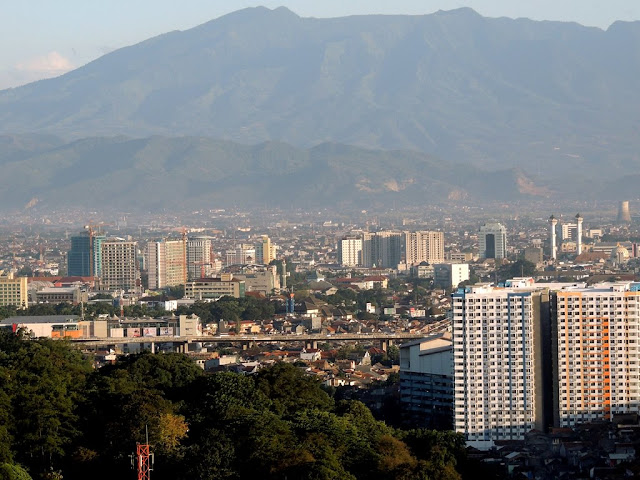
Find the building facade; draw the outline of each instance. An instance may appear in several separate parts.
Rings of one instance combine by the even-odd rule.
[[[551,347],[548,291],[535,288],[532,278],[508,282],[505,288],[481,285],[464,288],[452,295],[453,318],[454,386],[454,429],[463,434],[468,442],[481,448],[487,448],[497,440],[522,440],[527,432],[535,428],[543,430],[550,420],[551,394],[548,387],[549,381]]]
[[[194,280],[206,277],[216,273],[213,261],[213,251],[212,238],[203,236],[189,237],[187,244],[187,252],[188,280]]]
[[[387,268],[396,268],[401,261],[402,255],[402,236],[401,232],[383,231],[373,233],[364,233],[362,241],[362,266],[368,267]]]
[[[341,238],[338,242],[338,262],[344,266],[351,266],[353,267],[362,265],[363,249],[363,239],[359,236],[348,236]]]
[[[137,243],[133,241],[106,240],[102,242],[102,273],[100,278],[101,288],[108,290],[114,290],[119,289],[127,291],[133,291],[138,289],[140,284],[140,276],[137,258]]]
[[[405,258],[407,265],[416,265],[423,262],[434,263],[441,263],[445,260],[444,245],[444,233],[435,231],[424,231],[408,232],[403,232],[404,250]]]
[[[14,277],[13,273],[11,273],[6,276],[0,276],[0,306],[15,306],[20,309],[25,309],[29,306],[28,295],[28,277]]]
[[[457,287],[462,282],[469,280],[470,276],[470,269],[468,264],[447,264],[443,263],[434,265],[434,283],[444,288]]]
[[[638,413],[640,408],[640,283],[607,283],[584,288],[580,287],[568,288],[554,293],[554,330],[557,340],[557,353],[554,358],[556,377],[554,383],[557,389],[555,410],[557,414],[556,424],[562,427],[570,427],[577,424],[611,419],[614,414]]]
[[[491,223],[480,226],[479,239],[479,250],[480,258],[485,258],[502,259],[507,257],[507,244],[506,227],[499,223]]]
[[[165,240],[148,242],[146,252],[149,288],[152,289],[160,289],[184,284],[186,280],[186,245],[184,241],[180,240]]]
[[[219,277],[215,278],[206,278],[188,282],[185,286],[185,298],[200,300],[216,300],[224,296],[231,296],[237,298],[241,298],[245,296],[245,281],[233,278],[233,274],[223,274]]]
[[[447,429],[452,429],[453,381],[453,349],[450,333],[445,333],[402,344],[400,348],[400,399],[403,415],[403,422],[411,427]]]

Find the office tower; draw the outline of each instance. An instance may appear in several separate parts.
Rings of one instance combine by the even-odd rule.
[[[6,276],[0,275],[0,306],[15,306],[20,309],[26,309],[28,306],[28,281],[27,277],[14,277],[13,273],[10,273]]]
[[[434,264],[434,283],[444,288],[457,287],[462,282],[469,280],[470,276],[470,269],[468,264]]]
[[[67,259],[67,276],[90,276],[92,258],[91,239],[87,231],[82,233],[82,234],[71,237],[71,248],[68,252]]]
[[[639,413],[640,403],[640,283],[607,283],[584,288],[580,287],[566,288],[555,293],[554,310],[554,331],[557,339],[557,354],[554,359],[555,367],[554,383],[557,387],[555,411],[558,417],[554,423],[562,427],[570,427],[576,424],[611,419],[614,414]]]
[[[362,265],[366,267],[392,268],[396,268],[402,257],[402,236],[401,232],[382,231],[371,234],[365,233],[362,240]]]
[[[617,223],[630,223],[631,219],[629,207],[629,201],[621,201],[619,204],[617,219]]]
[[[186,281],[185,248],[185,242],[181,240],[176,240],[170,241],[165,240],[159,241],[148,242],[146,251],[148,275],[149,289],[158,289],[180,285],[184,285]]]
[[[441,263],[445,260],[444,247],[444,233],[433,231],[418,231],[416,232],[404,232],[404,245],[405,257],[407,265],[417,265],[423,262],[434,263]]]
[[[199,236],[197,237],[190,237],[187,242],[187,255],[188,277],[191,280],[207,277],[214,273],[212,246],[212,241],[211,237]]]
[[[102,242],[102,265],[101,288],[109,290],[119,289],[126,290],[136,290],[139,285],[139,271],[137,259],[137,243],[132,241],[106,240]]]
[[[489,223],[480,227],[479,236],[479,253],[481,258],[490,258],[499,259],[506,258],[507,243],[506,232],[506,227],[499,223]]]
[[[270,238],[266,235],[262,235],[260,240],[255,246],[255,254],[256,258],[255,262],[260,264],[269,265],[271,261],[275,259],[276,255],[276,246],[272,244]]]
[[[71,250],[68,251],[67,262],[67,276],[93,276],[98,277],[101,275],[102,257],[101,244],[107,238],[102,235],[94,235],[88,231],[83,232],[79,235],[71,237]]]
[[[561,225],[562,241],[577,241],[577,233],[578,227],[577,223],[564,223]]]
[[[526,433],[535,428],[543,430],[550,419],[550,388],[545,388],[551,368],[549,302],[548,292],[535,287],[532,279],[514,279],[501,288],[484,285],[468,287],[452,295],[454,363],[454,427],[457,432],[463,433],[467,441],[480,448],[490,447],[495,440],[523,440]]]
[[[362,265],[363,243],[363,238],[356,236],[346,236],[338,241],[338,262],[344,266],[358,266]]]

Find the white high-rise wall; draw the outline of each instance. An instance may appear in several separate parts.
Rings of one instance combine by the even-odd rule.
[[[506,227],[499,223],[489,223],[480,227],[479,236],[479,254],[480,258],[492,258],[499,259],[506,258],[507,254],[507,244]]]
[[[351,236],[342,238],[338,242],[338,261],[341,265],[348,266],[358,266],[362,265],[363,241],[361,237]]]
[[[212,241],[211,237],[199,237],[190,237],[187,242],[187,256],[188,278],[192,280],[198,279],[209,276],[216,273],[212,260]]]
[[[557,322],[556,327],[558,354],[556,361],[558,392],[558,414],[560,427],[570,427],[576,424],[612,419],[613,414],[638,413],[640,408],[640,291],[640,284],[628,283],[613,284],[609,283],[586,288],[574,287],[557,292]]]
[[[406,263],[409,265],[416,265],[422,262],[435,263],[439,263],[443,262],[445,257],[444,250],[444,233],[435,231],[418,231],[414,232],[404,232],[404,246]]]
[[[101,246],[102,252],[102,257],[101,288],[111,290],[115,289],[132,290],[137,290],[139,283],[139,271],[137,259],[137,243],[132,241],[113,241],[109,240],[102,242]]]
[[[508,288],[497,288],[490,286],[474,286],[453,294],[454,395],[454,427],[456,431],[464,434],[467,441],[480,448],[490,447],[495,440],[522,440],[531,429],[544,427],[541,375],[539,368],[543,355],[539,335],[541,324],[540,307],[543,294],[534,288],[532,279],[519,279]]]

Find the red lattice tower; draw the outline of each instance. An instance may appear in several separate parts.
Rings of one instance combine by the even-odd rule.
[[[150,473],[152,469],[152,456],[150,452],[150,444],[138,444],[137,447],[136,454],[137,462],[138,480],[150,480]]]

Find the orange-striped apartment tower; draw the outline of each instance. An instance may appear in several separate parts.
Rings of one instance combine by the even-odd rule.
[[[554,352],[556,396],[554,424],[566,427],[598,420],[609,420],[615,414],[635,413],[639,412],[640,394],[640,283],[604,283],[585,288],[573,287],[558,291],[554,294],[552,322],[556,324],[552,329],[556,336],[557,352]]]

